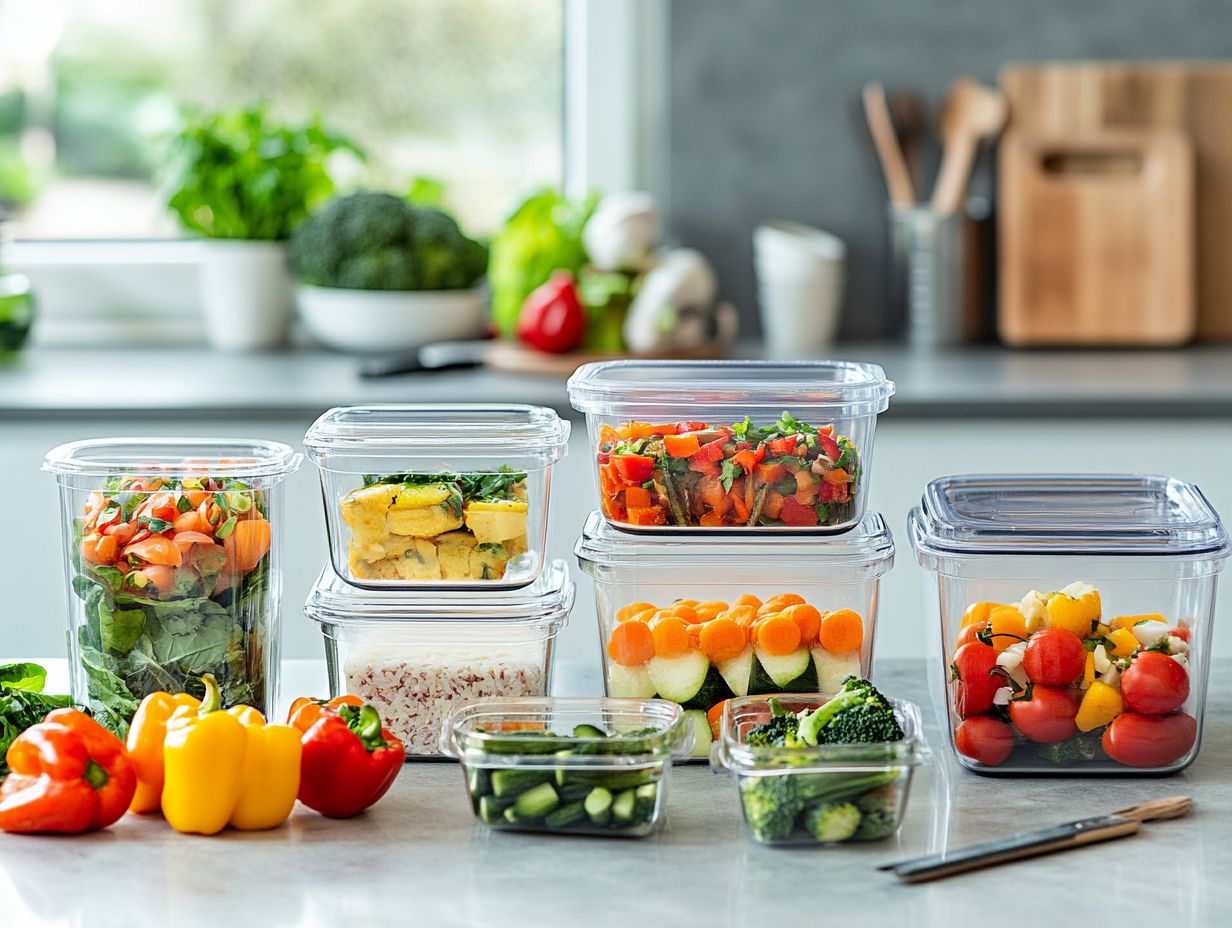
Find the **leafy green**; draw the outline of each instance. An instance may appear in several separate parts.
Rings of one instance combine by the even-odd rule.
[[[454,488],[464,504],[477,501],[491,502],[515,499],[515,489],[527,479],[528,473],[515,471],[507,465],[503,465],[498,471],[489,473],[463,474],[445,472],[433,473],[406,473],[386,475],[363,475],[364,487],[380,484],[401,484],[407,486],[426,486],[439,485]]]
[[[37,664],[24,662],[0,665],[0,782],[10,772],[5,762],[5,755],[11,742],[28,728],[42,721],[46,714],[54,709],[72,706],[71,696],[46,694],[42,692],[46,679],[46,669]]]
[[[720,482],[725,492],[730,492],[735,479],[744,471],[741,467],[729,458],[726,458],[722,460],[720,475]]]
[[[46,682],[46,670],[40,665],[28,662],[0,665],[0,689],[11,690],[19,690],[35,693],[41,692]]]

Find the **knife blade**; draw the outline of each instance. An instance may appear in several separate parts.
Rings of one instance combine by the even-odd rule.
[[[422,373],[478,367],[484,363],[490,340],[443,342],[427,344],[408,352],[365,358],[360,362],[359,377],[366,379],[381,378],[413,373]]]

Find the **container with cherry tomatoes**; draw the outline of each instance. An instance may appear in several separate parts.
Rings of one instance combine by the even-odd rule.
[[[934,686],[958,762],[978,773],[1039,773],[1178,772],[1194,760],[1200,747],[1216,584],[1232,547],[1221,520],[1197,486],[1163,476],[957,476],[935,479],[909,517],[909,533],[918,562],[928,570],[938,612],[943,661],[934,662]]]

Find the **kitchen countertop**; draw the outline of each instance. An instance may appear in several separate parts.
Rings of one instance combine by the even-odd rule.
[[[12,926],[217,925],[221,916],[234,926],[418,924],[437,926],[673,926],[780,925],[939,926],[1006,923],[1041,925],[1224,925],[1232,915],[1232,780],[1232,661],[1214,665],[1203,752],[1186,772],[1167,778],[982,778],[959,770],[940,739],[927,701],[923,660],[880,663],[876,679],[888,693],[921,703],[936,762],[916,776],[902,833],[887,842],[834,848],[780,849],[758,847],[744,836],[733,782],[695,764],[672,771],[666,829],[642,841],[490,833],[473,821],[456,765],[424,762],[408,765],[388,796],[370,813],[349,821],[330,821],[299,808],[279,830],[204,838],[176,835],[157,818],[128,816],[107,832],[72,838],[0,836],[0,911]],[[919,886],[902,885],[874,868],[881,863],[1116,809],[1176,793],[1193,796],[1197,809],[1188,819],[1147,825],[1136,837]],[[317,688],[324,672],[319,662],[293,661],[286,666],[284,693]],[[564,690],[576,694],[596,685],[591,670],[561,667]]]
[[[192,414],[199,418],[270,417],[311,418],[330,406],[380,401],[473,402],[513,398],[571,413],[562,378],[467,370],[413,375],[366,381],[356,377],[356,359],[333,353],[302,351],[249,355],[221,355],[202,350],[149,349],[148,363],[133,359],[133,350],[116,346],[89,350],[34,348],[0,362],[0,419]],[[880,362],[899,386],[887,415],[897,418],[1012,416],[1232,418],[1232,347],[1205,347],[1180,350],[1109,352],[1061,351],[1011,351],[991,346],[927,352],[891,346],[837,345],[831,356]],[[116,357],[123,351],[128,369],[147,367],[159,376],[117,376]]]

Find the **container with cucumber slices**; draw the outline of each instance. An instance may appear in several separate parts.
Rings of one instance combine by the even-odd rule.
[[[680,706],[666,701],[610,698],[564,699],[544,698],[494,698],[460,704],[443,726],[441,752],[461,761],[469,801],[477,819],[492,829],[641,838],[658,825],[663,811],[667,778],[673,759],[689,756],[694,735]]]

